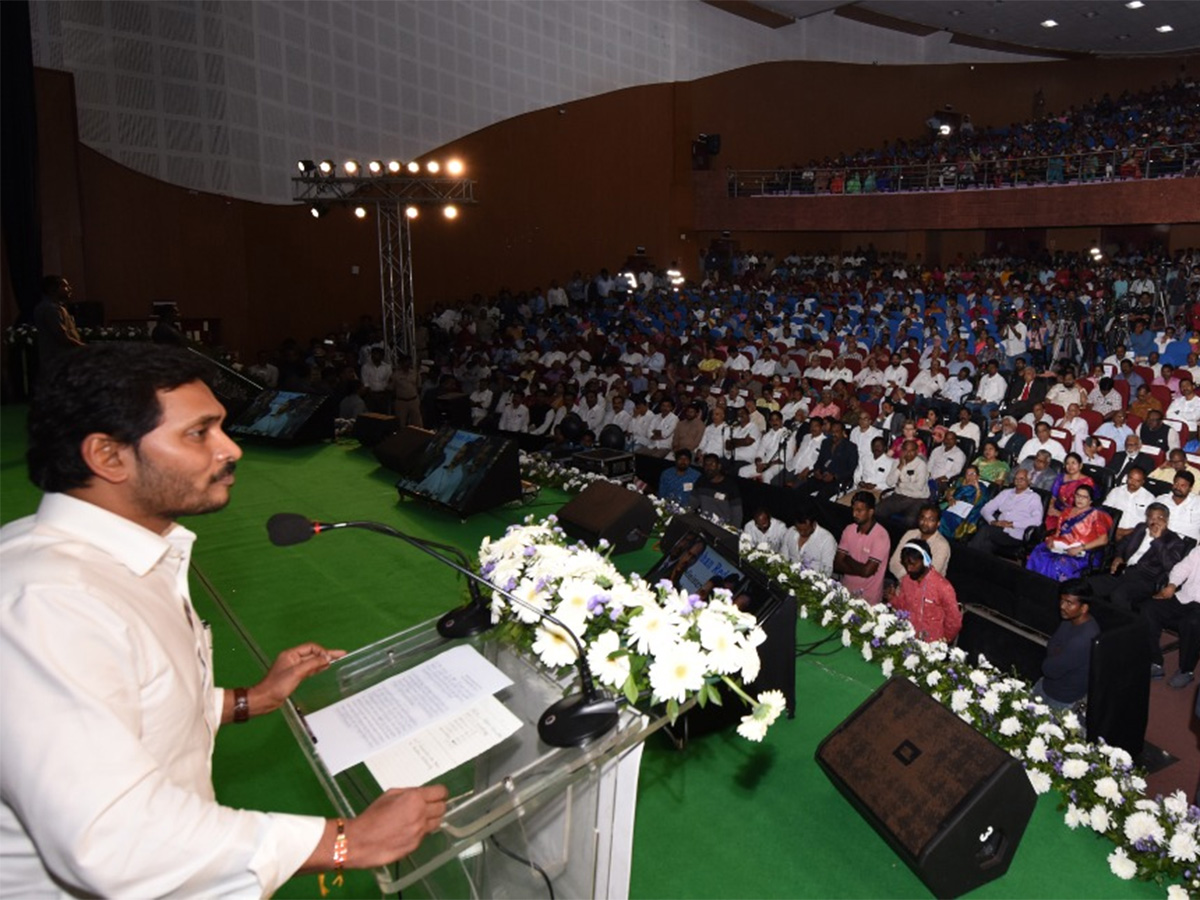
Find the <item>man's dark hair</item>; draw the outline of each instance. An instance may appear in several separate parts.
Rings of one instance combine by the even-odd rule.
[[[1175,480],[1182,479],[1186,481],[1190,487],[1195,486],[1195,476],[1190,470],[1186,469],[1176,473]]]
[[[918,515],[927,511],[933,511],[938,517],[940,521],[941,513],[942,512],[939,504],[934,502],[928,502],[920,505],[918,509]]]
[[[1094,592],[1090,583],[1084,579],[1079,578],[1066,581],[1061,584],[1059,590],[1059,596],[1067,595],[1076,597],[1085,603],[1089,603],[1094,596]]]
[[[44,296],[57,296],[61,287],[63,276],[55,274],[46,274],[41,281],[41,291]]]
[[[1160,502],[1156,501],[1147,505],[1146,509],[1146,513],[1155,512],[1161,512],[1168,520],[1170,517],[1170,511],[1168,506]]]
[[[72,349],[43,375],[33,394],[27,421],[29,443],[26,456],[30,480],[45,492],[60,492],[85,486],[94,475],[81,456],[82,441],[91,433],[105,433],[124,444],[136,447],[141,438],[158,426],[163,412],[157,397],[158,390],[171,390],[195,381],[209,382],[212,365],[202,357],[177,347],[144,343],[103,342]]]
[[[852,503],[862,503],[872,510],[876,508],[876,499],[874,494],[869,491],[857,491],[852,498]]]

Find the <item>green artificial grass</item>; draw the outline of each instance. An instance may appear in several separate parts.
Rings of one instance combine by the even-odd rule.
[[[452,571],[401,542],[364,531],[325,533],[302,545],[278,549],[267,541],[265,522],[275,512],[297,512],[318,520],[374,519],[421,537],[456,544],[473,558],[482,539],[529,515],[555,512],[567,497],[545,489],[532,507],[496,510],[463,520],[411,502],[398,502],[391,475],[354,443],[295,448],[247,445],[229,508],[185,523],[199,534],[193,565],[192,592],[198,611],[212,624],[217,682],[231,686],[253,682],[278,651],[309,639],[350,651],[437,615],[462,601],[465,586]],[[813,760],[818,743],[883,682],[877,667],[834,642],[831,655],[801,657],[797,671],[796,719],[778,721],[762,744],[749,743],[730,731],[693,740],[679,752],[660,734],[645,749],[640,780],[630,895],[634,898],[800,897],[928,897],[926,889],[832,785]],[[973,893],[980,898],[1162,897],[1154,885],[1118,881],[1107,869],[1108,843],[1089,832],[1067,830],[1053,794],[1042,797],[1008,874]],[[223,803],[251,808],[330,815],[332,807],[282,718],[273,716],[221,730],[214,764],[217,793]],[[35,510],[38,496],[24,476],[23,408],[0,409],[0,516],[5,522]],[[370,897],[379,893],[369,873],[352,873],[330,897]],[[296,877],[279,891],[281,897],[317,897],[316,877]],[[624,571],[646,571],[657,557],[652,547],[617,558]],[[816,641],[826,632],[803,620],[797,629],[800,643]]]

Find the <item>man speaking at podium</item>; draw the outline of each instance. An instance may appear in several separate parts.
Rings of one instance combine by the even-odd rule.
[[[0,695],[5,715],[0,731],[0,896],[265,896],[297,872],[376,867],[403,857],[440,825],[446,792],[441,786],[389,791],[352,821],[238,810],[217,804],[211,780],[211,759],[217,728],[278,709],[299,683],[344,653],[311,643],[282,652],[260,684],[230,691],[214,687],[209,634],[190,603],[187,576],[194,535],[175,521],[180,516],[216,511],[228,503],[240,450],[221,429],[225,411],[207,386],[205,361],[178,349],[149,345],[95,344],[79,348],[44,377],[30,407],[28,463],[31,480],[46,492],[37,513],[0,530]]]

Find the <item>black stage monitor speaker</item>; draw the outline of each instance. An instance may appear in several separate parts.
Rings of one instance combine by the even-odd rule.
[[[647,497],[612,482],[597,481],[590,485],[575,498],[558,510],[557,515],[560,524],[568,536],[594,546],[603,538],[613,546],[613,555],[636,550],[644,546],[656,520],[656,515],[653,505]]]
[[[386,438],[394,434],[400,429],[399,420],[394,416],[384,414],[365,412],[355,417],[353,431],[353,435],[364,447],[374,447]]]
[[[1006,873],[1034,808],[1037,797],[1020,763],[906,679],[894,677],[876,691],[819,745],[815,759],[837,787],[938,898],[957,897]]]
[[[434,432],[412,426],[408,426],[384,438],[373,446],[373,453],[382,466],[396,472],[404,472],[411,461],[423,452],[434,436]]]
[[[396,486],[401,495],[413,497],[446,508],[463,517],[521,498],[521,486],[517,446],[512,441],[495,435],[482,435],[446,425],[440,428],[417,454],[406,459],[398,469],[400,476]]]
[[[225,429],[230,435],[293,444],[319,441],[333,437],[333,422],[336,412],[336,403],[333,398],[325,395],[276,390],[266,390],[257,396]]]

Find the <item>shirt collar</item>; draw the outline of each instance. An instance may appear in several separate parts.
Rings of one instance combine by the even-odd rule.
[[[196,535],[179,524],[173,524],[166,535],[159,535],[125,518],[87,501],[62,493],[47,493],[42,498],[36,517],[38,527],[54,530],[93,546],[122,563],[135,575],[141,577],[150,571],[174,547],[188,560]]]

